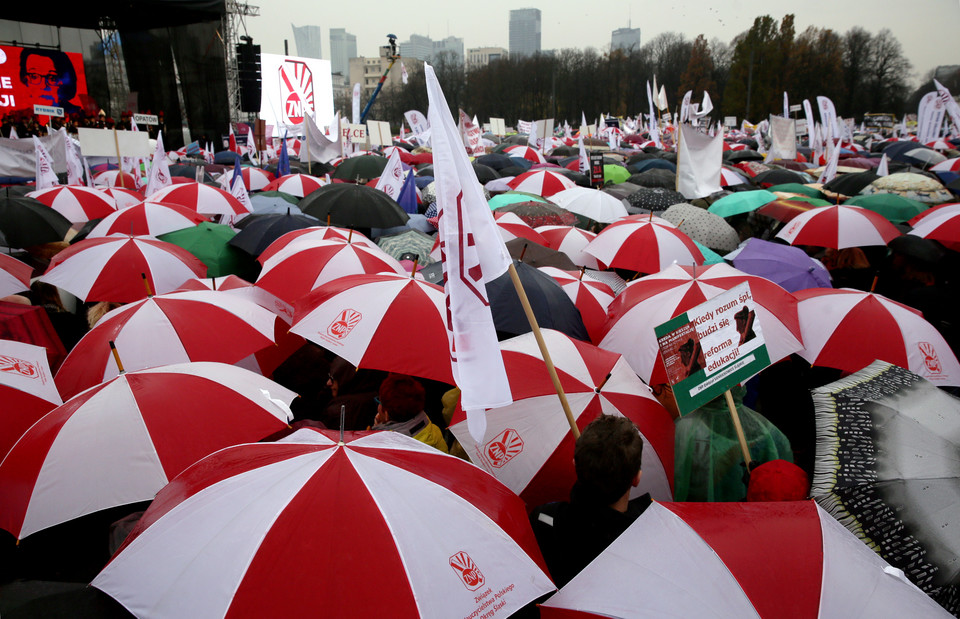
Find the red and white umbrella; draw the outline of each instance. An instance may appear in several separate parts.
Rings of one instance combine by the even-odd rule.
[[[25,291],[30,289],[30,281],[33,268],[10,255],[4,254],[0,254],[0,297],[3,297]]]
[[[277,316],[249,299],[207,291],[176,292],[155,296],[117,308],[106,315],[77,343],[57,372],[56,382],[62,393],[68,397],[117,376],[119,372],[110,350],[110,342],[114,342],[125,370],[132,371],[150,367],[195,361],[235,363],[264,348],[273,345]]]
[[[470,435],[464,412],[458,409],[454,414],[451,429],[471,459],[520,495],[528,505],[538,505],[550,501],[567,500],[576,477],[573,465],[574,439],[532,332],[500,343],[514,401],[511,405],[485,411],[486,430],[479,442]],[[635,496],[648,492],[657,500],[672,500],[674,427],[670,414],[662,407],[621,356],[574,339],[554,330],[544,329],[542,333],[578,426],[581,430],[601,413],[626,416],[636,424],[644,440],[641,483],[632,491]]]
[[[861,207],[846,205],[833,205],[812,209],[793,218],[776,236],[793,245],[809,245],[839,249],[854,247],[885,245],[901,234],[899,230],[882,215]]]
[[[272,181],[263,188],[264,191],[279,191],[302,198],[319,189],[327,184],[324,179],[305,174],[288,174]]]
[[[104,218],[90,231],[86,238],[98,238],[115,234],[155,236],[195,226],[201,222],[210,220],[194,210],[175,204],[149,201],[145,201],[112,213]]]
[[[201,458],[227,446],[261,439],[285,428],[290,420],[289,405],[296,394],[273,382],[241,368],[217,363],[189,363],[130,372],[81,393],[52,411],[27,430],[0,465],[0,527],[18,538],[102,509],[149,500],[176,475]]]
[[[960,157],[954,157],[934,165],[929,168],[930,171],[937,172],[947,172],[960,173]]]
[[[493,212],[494,219],[504,242],[518,238],[523,238],[542,245],[546,245],[546,240],[528,224],[516,214],[511,212]]]
[[[130,189],[137,189],[137,180],[130,174],[125,172],[121,174],[119,170],[108,170],[95,174],[93,180],[95,185],[109,187],[120,187]]]
[[[149,201],[175,203],[205,215],[221,215],[230,218],[251,212],[236,198],[229,193],[219,188],[199,183],[174,184],[164,188],[147,197]]]
[[[721,167],[721,174],[720,183],[721,187],[731,186],[732,185],[743,184],[747,182],[745,178],[736,172],[725,167]]]
[[[787,502],[721,503],[653,503],[628,529],[577,576],[539,607],[543,619],[569,619],[605,617],[634,618],[657,616],[686,617],[834,618],[840,617],[950,617],[947,612],[812,501]]]
[[[756,304],[756,318],[762,329],[763,337],[771,362],[776,362],[803,347],[795,297],[769,280],[747,274],[724,263],[696,268],[674,265],[661,272],[633,281],[610,305],[608,322],[600,344],[602,348],[622,353],[637,373],[649,384],[668,383],[654,328],[674,317],[720,294],[745,282],[750,284],[751,293]]]
[[[30,192],[27,195],[54,209],[71,222],[78,223],[105,217],[117,211],[116,202],[95,189],[81,186],[56,186],[41,190]]]
[[[559,192],[551,196],[551,200],[564,209],[601,223],[612,223],[628,215],[624,202],[611,194],[599,190],[575,186]]]
[[[343,277],[324,284],[297,302],[294,321],[290,330],[344,358],[355,366],[403,373],[454,384],[449,357],[448,333],[445,320],[446,304],[443,288],[408,276],[385,273]]]
[[[417,618],[479,617],[489,612],[505,617],[553,589],[521,501],[499,482],[470,464],[395,432],[351,433],[341,442],[334,432],[303,428],[279,441],[230,447],[191,467],[159,494],[122,547],[92,583],[137,616],[170,617],[284,617],[307,616]]]
[[[526,159],[535,163],[546,163],[546,159],[539,151],[524,145],[514,145],[504,149],[503,152],[509,156],[514,157],[518,157]]]
[[[953,205],[957,208],[932,214],[920,220],[908,234],[938,241],[950,248],[956,250],[960,249],[960,205]]]
[[[600,270],[596,258],[584,252],[584,248],[596,237],[596,233],[572,226],[546,225],[534,229],[541,234],[547,242],[548,247],[566,254],[575,265],[591,269]]]
[[[45,347],[9,340],[0,340],[0,399],[3,403],[0,413],[0,462],[24,432],[44,415],[63,403],[52,376]]]
[[[345,241],[366,246],[372,248],[380,247],[361,233],[349,229],[332,226],[315,226],[288,232],[279,237],[264,250],[257,258],[259,262],[263,263],[284,248],[293,241],[306,241],[313,242],[339,239]]]
[[[915,216],[908,221],[909,225],[916,227],[920,221],[936,216],[937,217],[952,215],[956,213],[960,213],[960,203],[946,203],[925,210]]]
[[[405,271],[400,263],[380,249],[335,239],[323,241],[294,241],[265,261],[256,284],[287,302],[293,304],[308,293],[325,283],[341,277],[366,273],[393,273],[404,275]]]
[[[275,178],[273,174],[266,170],[260,168],[242,167],[241,172],[242,178],[247,191],[257,191],[264,190]]]
[[[548,197],[564,190],[576,187],[576,183],[565,175],[543,169],[539,169],[526,172],[508,181],[507,185],[513,190],[531,193],[539,196]]]
[[[110,236],[79,241],[56,255],[40,280],[66,290],[84,301],[106,301],[126,303],[147,297],[147,291],[143,279],[144,275],[152,293],[161,294],[175,290],[186,280],[206,275],[206,265],[184,249],[148,236],[139,237],[116,234]]]
[[[114,200],[118,210],[121,210],[144,201],[145,197],[138,191],[132,188],[109,187],[101,186],[96,186],[95,189]]]
[[[804,348],[797,353],[813,365],[837,368],[847,372],[856,372],[878,359],[905,368],[939,386],[960,386],[960,364],[949,346],[937,330],[925,320],[919,311],[876,294],[850,289],[808,289],[797,292],[800,327],[803,337]]]
[[[539,270],[551,276],[558,283],[580,312],[584,324],[594,343],[599,342],[607,317],[607,309],[616,296],[610,286],[604,283],[585,277],[583,272],[572,272],[553,267],[539,267]]]
[[[602,265],[647,273],[656,273],[675,263],[683,265],[703,265],[704,257],[694,242],[674,225],[660,218],[647,216],[625,218],[607,227],[592,241],[585,247],[584,252],[595,257]]]
[[[222,292],[228,292],[232,295],[255,302],[262,307],[269,310],[288,324],[292,323],[294,313],[293,306],[254,284],[232,274],[226,276],[213,278],[193,279],[187,281],[177,289],[177,292],[195,290],[212,290]]]

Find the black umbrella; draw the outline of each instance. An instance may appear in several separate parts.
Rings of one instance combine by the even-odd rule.
[[[658,158],[649,158],[644,160],[629,163],[627,167],[632,173],[641,173],[648,170],[655,169],[661,169],[676,173],[676,165],[664,159]]]
[[[565,145],[554,148],[550,153],[551,156],[564,157],[574,155],[578,155],[579,151],[578,147],[567,146]]]
[[[664,211],[672,205],[687,202],[683,195],[675,191],[662,188],[643,188],[626,197],[627,202],[632,206],[656,212]]]
[[[362,155],[355,157],[351,157],[342,161],[336,168],[332,176],[337,179],[346,180],[354,180],[363,179],[368,180],[380,177],[389,159],[378,155]]]
[[[632,183],[642,187],[672,189],[676,188],[676,174],[666,169],[653,168],[655,169],[649,169],[643,172],[631,175],[627,180]]]
[[[435,172],[432,164],[422,164],[416,167],[416,176],[424,176],[435,177]]]
[[[764,187],[788,183],[794,183],[803,184],[809,181],[795,171],[779,168],[762,172],[753,177],[750,181],[757,186]]]
[[[74,244],[87,238],[90,232],[101,222],[103,218],[97,218],[86,221],[83,225],[70,240],[70,244]]]
[[[254,214],[246,216],[240,221],[243,225],[238,233],[227,243],[255,257],[259,256],[271,243],[287,232],[320,225],[320,221],[310,215],[298,214],[288,214]]]
[[[32,198],[22,197],[0,197],[0,244],[9,247],[21,248],[53,242],[62,241],[72,225],[62,214]]]
[[[196,180],[198,166],[183,164],[175,164],[170,166],[169,167],[170,176],[174,176],[188,178],[192,180]],[[200,182],[207,183],[213,183],[215,179],[204,171]]]
[[[478,179],[481,184],[485,184],[490,181],[501,177],[501,175],[493,168],[475,161],[472,165]]]
[[[573,272],[579,268],[567,255],[529,240],[521,238],[515,238],[505,243],[511,257],[535,268],[550,266]]]
[[[338,183],[325,186],[307,196],[300,202],[299,207],[305,214],[313,216],[326,223],[328,216],[330,225],[360,228],[389,228],[404,225],[410,218],[398,204],[384,193],[371,187],[347,183]]]
[[[723,153],[723,161],[732,163],[748,161],[763,161],[764,157],[759,153],[753,150],[747,149],[734,151],[727,151]]]
[[[882,152],[887,155],[889,160],[910,164],[924,169],[943,161],[947,158],[926,145],[910,141],[887,143]]]
[[[529,265],[514,261],[516,269],[535,316],[540,327],[561,331],[571,337],[584,341],[590,341],[579,311],[557,282],[549,276]],[[486,285],[486,289],[497,333],[510,337],[530,332],[531,328],[509,274],[505,273]]]
[[[507,155],[497,153],[483,155],[475,159],[475,162],[489,167],[495,170],[501,170],[502,168],[514,165],[513,159]]]
[[[641,151],[632,155],[627,159],[627,163],[628,167],[633,164],[642,161],[659,158],[654,154]]]
[[[874,171],[863,171],[865,172],[843,174],[839,175],[824,185],[822,189],[829,192],[846,196],[854,196],[859,195],[862,190],[880,177]]]

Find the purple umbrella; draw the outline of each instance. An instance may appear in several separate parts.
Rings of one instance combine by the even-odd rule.
[[[747,242],[733,259],[734,267],[744,272],[769,279],[790,292],[811,288],[832,288],[829,272],[799,248],[782,244],[751,238]]]

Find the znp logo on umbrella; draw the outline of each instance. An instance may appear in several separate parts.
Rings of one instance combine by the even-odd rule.
[[[927,342],[919,342],[918,347],[923,357],[925,367],[931,374],[941,374],[942,370],[942,366],[938,356],[933,345]]]
[[[449,564],[454,570],[460,578],[466,588],[471,591],[475,591],[484,585],[485,581],[484,577],[477,566],[469,555],[465,552],[461,551],[449,558]]]
[[[341,340],[347,336],[362,319],[362,314],[352,309],[344,309],[338,316],[327,328],[327,334],[337,340]]]
[[[39,378],[41,374],[38,367],[34,363],[7,355],[0,355],[0,372],[15,374],[29,378]]]
[[[501,468],[507,463],[522,452],[523,448],[523,441],[517,431],[512,429],[506,429],[505,431],[483,446],[482,455],[485,461],[495,468]]]

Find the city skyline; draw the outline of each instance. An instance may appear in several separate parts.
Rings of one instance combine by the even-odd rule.
[[[342,28],[357,36],[357,53],[362,56],[376,56],[388,33],[403,41],[415,33],[438,40],[451,36],[463,38],[465,48],[492,47],[509,48],[509,11],[518,8],[539,8],[542,12],[542,49],[584,48],[609,49],[612,31],[629,26],[642,29],[644,45],[663,32],[679,32],[691,41],[699,34],[729,43],[737,35],[749,29],[755,17],[766,14],[779,21],[785,14],[795,14],[797,34],[809,27],[831,28],[841,34],[858,25],[873,34],[888,27],[903,46],[904,54],[912,64],[912,83],[916,86],[927,73],[939,65],[960,64],[960,46],[950,45],[960,24],[960,4],[955,0],[924,0],[918,5],[906,5],[900,0],[848,0],[842,4],[831,0],[810,0],[801,4],[785,0],[682,0],[652,9],[648,4],[623,0],[610,0],[600,11],[593,5],[567,0],[529,0],[520,6],[500,0],[489,0],[483,9],[467,11],[438,0],[422,0],[413,11],[398,11],[384,0],[367,0],[362,16],[352,18],[341,13],[327,15],[316,11],[316,4],[307,0],[275,0],[269,5],[261,0],[248,0],[261,6],[261,17],[246,18],[246,30],[267,53],[283,54],[283,39],[290,39],[290,14],[300,23],[324,23],[325,39],[331,28]]]

